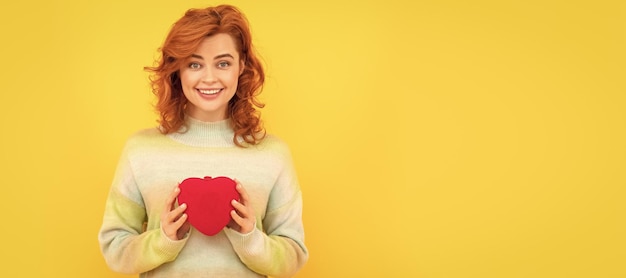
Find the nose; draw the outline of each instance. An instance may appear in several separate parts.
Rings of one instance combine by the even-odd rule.
[[[216,80],[216,76],[213,68],[209,67],[205,67],[203,73],[202,78],[202,82],[209,83],[215,82]]]

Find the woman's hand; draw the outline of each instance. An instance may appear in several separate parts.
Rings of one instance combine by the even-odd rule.
[[[231,203],[235,209],[231,211],[231,220],[228,227],[242,234],[246,234],[252,232],[255,228],[256,220],[254,211],[250,202],[249,196],[247,192],[244,188],[239,181],[235,180],[237,184],[236,188],[239,193],[241,197],[241,201],[233,200],[232,199]]]
[[[172,240],[176,241],[182,239],[188,233],[190,229],[190,225],[187,220],[188,216],[184,212],[187,206],[186,204],[182,204],[175,208],[175,202],[176,198],[180,192],[178,185],[173,192],[167,198],[163,213],[161,215],[161,227],[166,236]]]

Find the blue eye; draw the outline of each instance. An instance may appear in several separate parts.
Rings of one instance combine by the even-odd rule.
[[[224,61],[220,62],[219,62],[217,66],[220,68],[225,68],[231,65],[229,64],[231,63]]]
[[[198,63],[192,62],[194,63],[190,63],[188,67],[191,69],[197,69],[201,68],[201,65]]]

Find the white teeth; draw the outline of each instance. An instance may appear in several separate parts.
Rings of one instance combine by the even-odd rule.
[[[199,92],[203,94],[210,95],[216,94],[222,90],[220,89],[204,90],[198,89]]]

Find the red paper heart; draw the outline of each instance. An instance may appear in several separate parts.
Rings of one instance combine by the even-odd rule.
[[[203,178],[187,178],[179,185],[180,191],[178,198],[178,204],[188,204],[185,212],[188,216],[188,220],[192,226],[205,235],[212,236],[218,233],[228,224],[231,219],[230,212],[234,209],[231,203],[232,200],[239,200],[240,196],[236,189],[236,182],[227,177],[218,177],[214,178],[208,177]]]

